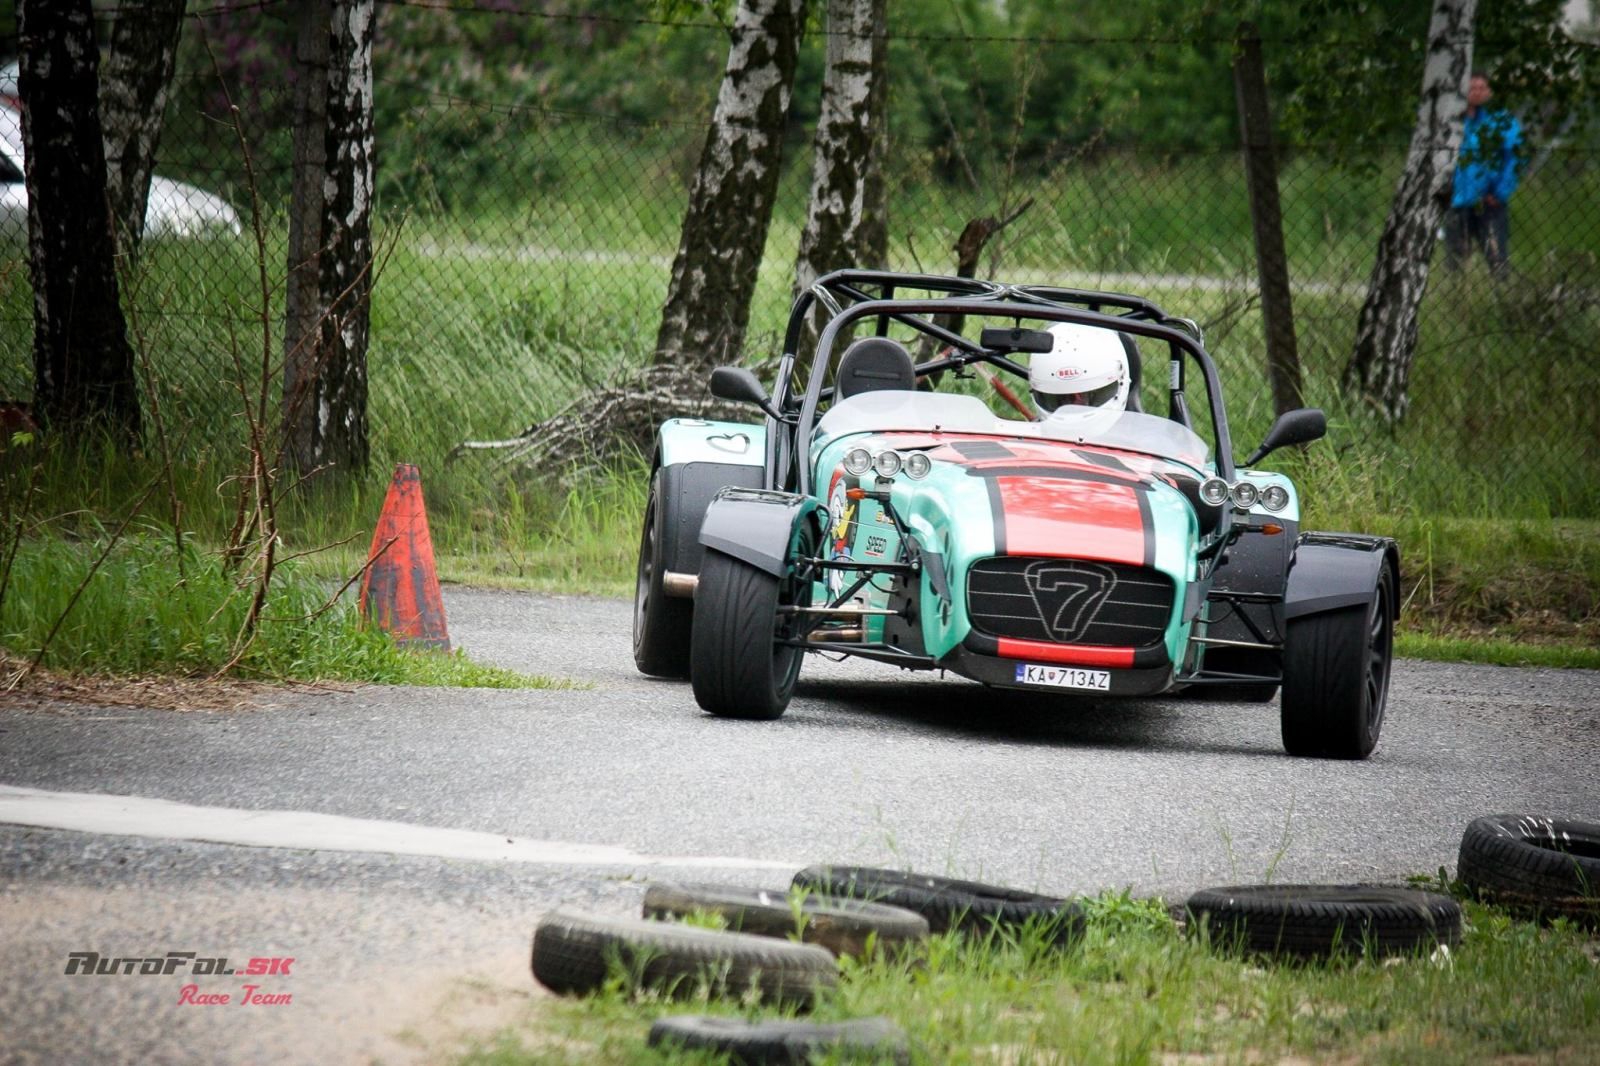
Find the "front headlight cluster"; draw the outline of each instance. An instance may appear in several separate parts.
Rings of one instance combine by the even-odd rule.
[[[1258,502],[1270,511],[1277,512],[1288,506],[1290,500],[1288,491],[1279,485],[1270,485],[1264,491],[1248,480],[1241,480],[1231,485],[1223,479],[1214,477],[1203,481],[1199,490],[1200,498],[1209,505],[1218,506],[1230,498],[1235,506],[1241,509],[1249,509],[1255,506]]]
[[[859,447],[849,451],[844,457],[843,464],[846,471],[853,475],[862,475],[872,470],[881,478],[891,478],[902,472],[912,479],[921,480],[931,472],[932,462],[925,453],[918,451],[903,454],[891,449],[880,451],[875,454]]]

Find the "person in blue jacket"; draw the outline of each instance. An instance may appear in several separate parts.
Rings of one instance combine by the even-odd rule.
[[[1509,259],[1509,232],[1508,201],[1518,184],[1518,160],[1516,152],[1521,140],[1521,125],[1508,111],[1487,109],[1492,93],[1487,76],[1477,71],[1470,76],[1462,141],[1454,177],[1452,201],[1445,222],[1447,267],[1455,269],[1480,246],[1494,276],[1503,276]]]

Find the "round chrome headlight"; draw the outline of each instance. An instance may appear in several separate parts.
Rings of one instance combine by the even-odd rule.
[[[891,450],[887,450],[877,454],[872,463],[873,468],[880,477],[891,478],[901,471],[902,463],[901,456],[896,452]]]
[[[932,465],[931,460],[924,452],[914,452],[906,457],[904,464],[904,470],[908,477],[915,479],[925,478],[931,471]]]
[[[1214,477],[1205,480],[1199,487],[1199,494],[1202,501],[1211,506],[1220,506],[1229,498],[1229,486],[1223,479]]]
[[[1271,485],[1261,492],[1261,502],[1269,510],[1275,512],[1282,511],[1290,502],[1289,492],[1280,485]]]
[[[1254,506],[1258,501],[1260,493],[1255,485],[1247,481],[1241,481],[1232,487],[1232,496],[1235,506],[1242,509],[1248,509]]]
[[[870,452],[864,448],[856,448],[849,451],[844,457],[843,464],[846,471],[853,475],[860,475],[866,473],[872,466],[873,458]]]

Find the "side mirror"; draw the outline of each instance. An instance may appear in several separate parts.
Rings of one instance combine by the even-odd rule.
[[[1325,436],[1327,427],[1324,411],[1316,408],[1301,408],[1286,412],[1278,417],[1261,444],[1242,465],[1246,467],[1252,467],[1269,453],[1283,447],[1310,443]]]
[[[780,417],[773,407],[766,391],[752,371],[743,367],[724,366],[713,369],[708,387],[712,395],[718,398],[735,402],[751,403],[761,408],[765,413],[774,418]]]

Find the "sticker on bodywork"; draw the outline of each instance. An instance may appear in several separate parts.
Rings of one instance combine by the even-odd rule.
[[[852,544],[856,522],[857,506],[855,502],[848,500],[847,491],[853,484],[840,467],[834,473],[830,486],[828,510],[829,524],[829,559],[838,562],[847,562],[852,560]],[[838,596],[844,587],[844,572],[837,570],[831,570],[827,572],[826,585],[831,595]]]

